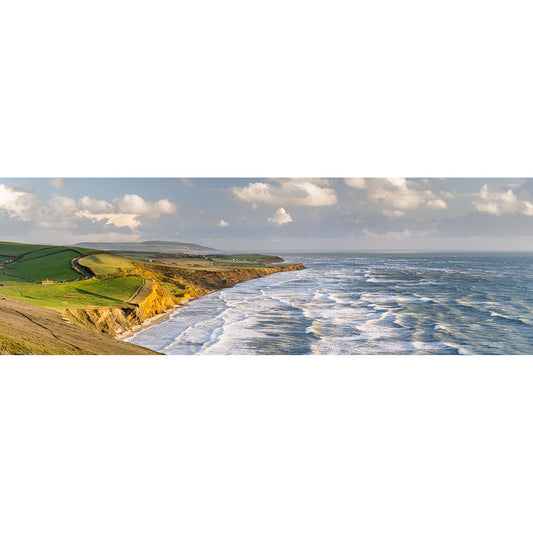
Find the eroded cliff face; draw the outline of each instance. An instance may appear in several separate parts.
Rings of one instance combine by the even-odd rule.
[[[302,270],[306,267],[302,264],[284,265],[268,268],[238,268],[228,271],[208,271],[172,268],[168,273],[164,268],[160,270],[164,274],[171,273],[174,278],[186,287],[186,291],[180,298],[174,295],[155,280],[151,280],[151,289],[145,297],[139,300],[137,298],[121,307],[100,307],[65,309],[59,311],[70,321],[90,331],[99,332],[114,336],[124,333],[141,324],[147,319],[162,313],[172,307],[176,305],[220,289],[230,287],[240,282],[284,271]]]
[[[141,302],[126,304],[121,307],[100,307],[65,309],[60,311],[68,320],[89,330],[101,332],[114,336],[127,331],[145,320],[163,312],[169,308],[179,303],[179,299],[166,291],[155,282],[150,293]]]

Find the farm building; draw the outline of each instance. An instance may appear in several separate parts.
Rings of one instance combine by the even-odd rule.
[[[54,281],[50,280],[46,279],[48,280],[42,280],[42,285],[54,284]]]

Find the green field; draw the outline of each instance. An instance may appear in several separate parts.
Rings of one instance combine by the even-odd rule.
[[[41,257],[64,251],[68,248],[61,246],[52,246],[43,248],[33,251],[25,253],[18,259],[19,262],[32,260]]]
[[[115,274],[124,271],[131,271],[134,267],[131,262],[123,257],[114,254],[102,253],[96,253],[96,254],[85,257],[79,260],[80,265],[88,267],[97,275],[106,275]]]
[[[10,286],[0,287],[0,293],[8,297],[27,302],[41,307],[62,307],[77,308],[91,306],[114,306],[127,301],[140,289],[144,282],[143,278],[136,276],[125,276],[127,277],[111,278],[102,280],[94,279],[71,283],[48,285],[40,285],[28,283],[17,283]],[[0,281],[3,282],[0,276]]]
[[[61,252],[26,260],[20,260],[8,265],[9,273],[16,276],[26,277],[37,282],[47,279],[55,281],[73,281],[77,279],[83,278],[83,276],[72,268],[70,262],[74,258],[79,257],[78,253],[70,250],[66,250]]]
[[[91,249],[73,249],[69,247],[34,245],[1,242],[0,247],[0,294],[43,307],[67,307],[112,306],[126,302],[143,286],[144,280],[138,276],[130,276],[107,279],[96,279],[82,280],[83,276],[71,267],[71,261],[86,252],[92,253]],[[122,269],[133,268],[130,262],[123,258],[109,254],[100,254],[86,257],[84,262],[98,274],[117,274]],[[55,283],[42,286],[41,281],[48,279]]]
[[[11,298],[43,307],[78,308],[95,306],[102,307],[125,305],[145,286],[145,278],[156,280],[171,293],[179,296],[189,292],[191,284],[187,280],[188,271],[230,271],[236,267],[244,268],[267,267],[283,260],[278,257],[259,254],[211,255],[181,254],[150,252],[136,252],[129,254],[117,254],[84,248],[0,242],[0,293]],[[71,261],[77,258],[81,267],[86,267],[97,276],[91,279],[83,279],[83,275],[72,268]],[[42,285],[41,280],[52,280],[53,284]]]
[[[36,245],[20,243],[6,242],[0,242],[0,255],[15,257],[31,251],[36,250],[49,248],[52,246],[42,245]]]

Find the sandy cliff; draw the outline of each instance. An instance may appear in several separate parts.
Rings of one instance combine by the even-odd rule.
[[[133,300],[121,307],[101,307],[65,309],[59,311],[71,322],[91,331],[103,333],[115,336],[126,333],[133,328],[142,324],[145,320],[156,316],[175,306],[185,302],[192,298],[198,297],[220,289],[230,287],[240,282],[284,271],[302,270],[306,267],[301,264],[294,265],[282,265],[266,268],[238,268],[228,271],[212,271],[183,269],[172,267],[164,267],[158,268],[158,272],[167,282],[164,287],[156,279],[147,281],[147,285]],[[168,289],[168,280],[170,275],[181,288],[186,287],[179,298]]]

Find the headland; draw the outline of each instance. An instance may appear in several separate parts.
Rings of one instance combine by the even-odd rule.
[[[178,252],[134,250],[104,251],[75,245],[71,247],[36,245],[0,242],[0,353],[57,354],[155,354],[150,350],[122,341],[140,329],[164,319],[176,309],[190,300],[244,281],[280,272],[306,268],[303,264],[285,264],[281,257],[258,254],[205,254]]]

